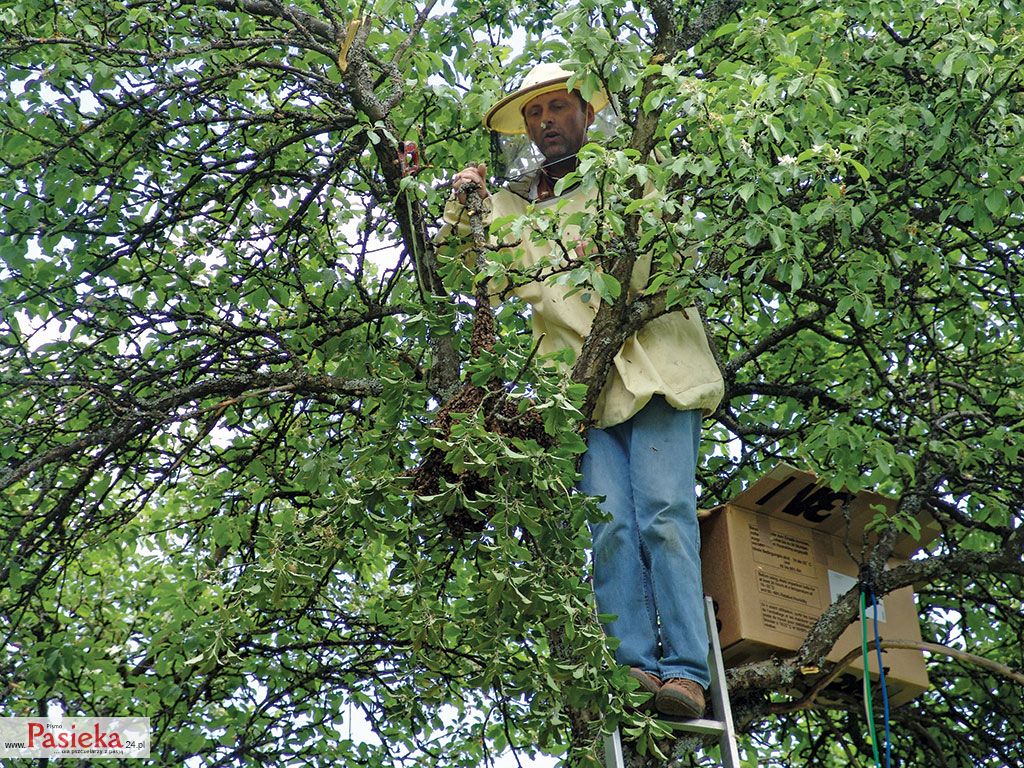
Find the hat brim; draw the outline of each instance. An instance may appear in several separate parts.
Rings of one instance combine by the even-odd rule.
[[[506,135],[527,134],[526,127],[522,112],[528,102],[539,95],[560,90],[567,90],[567,77],[560,77],[555,79],[534,84],[528,88],[519,90],[501,99],[489,109],[484,118],[484,124],[489,130]],[[595,92],[589,102],[595,113],[606,107],[610,100],[603,89]]]

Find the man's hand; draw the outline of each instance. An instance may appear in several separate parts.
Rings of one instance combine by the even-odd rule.
[[[486,185],[486,176],[487,168],[485,164],[471,165],[456,174],[452,179],[452,185],[456,200],[462,204],[466,204],[466,195],[462,188],[462,186],[468,183],[473,183],[477,185],[480,198],[485,199],[490,195]]]

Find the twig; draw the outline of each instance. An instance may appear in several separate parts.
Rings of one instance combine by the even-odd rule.
[[[1024,674],[1008,666],[975,654],[951,648],[947,646],[923,641],[891,640],[883,640],[880,644],[871,640],[868,645],[870,650],[880,647],[887,650],[891,649],[920,650],[948,656],[981,667],[1024,686]],[[830,672],[815,682],[814,686],[801,698],[795,701],[770,705],[768,709],[772,714],[787,714],[812,707],[817,696],[838,677],[840,673],[857,659],[861,657],[862,648],[853,649],[841,659]]]

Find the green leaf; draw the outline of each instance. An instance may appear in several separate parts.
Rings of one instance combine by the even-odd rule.
[[[988,190],[984,199],[985,205],[989,212],[996,216],[1002,215],[1008,209],[1008,204],[1006,196],[1002,190],[998,188],[993,188]]]
[[[867,182],[870,177],[870,173],[864,165],[855,159],[851,158],[846,158],[846,161],[850,163],[858,174],[862,182]]]
[[[593,276],[595,289],[604,301],[614,301],[619,295],[621,291],[621,287],[618,281],[614,277],[603,272],[596,272]]]

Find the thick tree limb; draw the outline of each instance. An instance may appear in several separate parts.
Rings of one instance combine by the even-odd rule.
[[[416,202],[411,188],[401,188],[402,171],[398,158],[398,149],[391,141],[381,141],[374,147],[389,194],[395,199],[394,211],[406,250],[416,264],[416,274],[420,278],[425,297],[430,304],[447,303],[448,299],[440,275],[433,242],[426,236],[427,228],[423,209]],[[363,24],[357,31],[348,50],[348,65],[345,71],[345,81],[349,86],[354,106],[384,128],[385,135],[398,138],[399,132],[389,115],[390,109],[403,97],[403,84],[400,77],[391,77],[392,92],[386,101],[377,95],[367,61],[366,43],[370,24]],[[435,311],[429,322],[428,332],[433,358],[428,374],[429,387],[442,399],[450,397],[457,390],[460,359],[454,344],[454,328]],[[423,24],[427,17],[421,13],[416,24]]]
[[[603,303],[595,316],[591,331],[573,368],[572,379],[589,387],[582,411],[586,417],[590,418],[615,356],[624,341],[653,318],[665,313],[664,296],[648,297],[630,303],[627,290],[623,290],[617,301]],[[651,61],[669,61],[705,37],[742,5],[742,0],[719,0],[706,6],[701,13],[679,26],[678,11],[671,2],[653,2],[651,8],[657,27]],[[642,158],[650,155],[657,139],[656,133],[661,117],[660,111],[644,111],[643,103],[656,86],[657,74],[649,74],[641,84],[640,109],[629,144]],[[638,253],[636,237],[626,237],[620,242],[606,265],[606,270],[623,286],[628,286]],[[634,215],[627,223],[627,231],[635,231],[640,219]],[[637,199],[644,193],[637,181],[631,191],[632,198]]]
[[[840,635],[857,617],[859,610],[859,590],[853,588],[823,613],[798,652],[788,660],[777,662],[766,661],[740,667],[730,672],[730,689],[738,695],[748,690],[776,688],[791,683],[797,670],[803,667],[823,665],[825,657]],[[877,577],[876,594],[883,595],[900,588],[953,576],[979,577],[993,573],[1011,573],[1024,577],[1024,562],[1009,540],[1004,549],[994,552],[962,550],[946,555],[933,556],[926,559],[909,561],[884,572]]]

